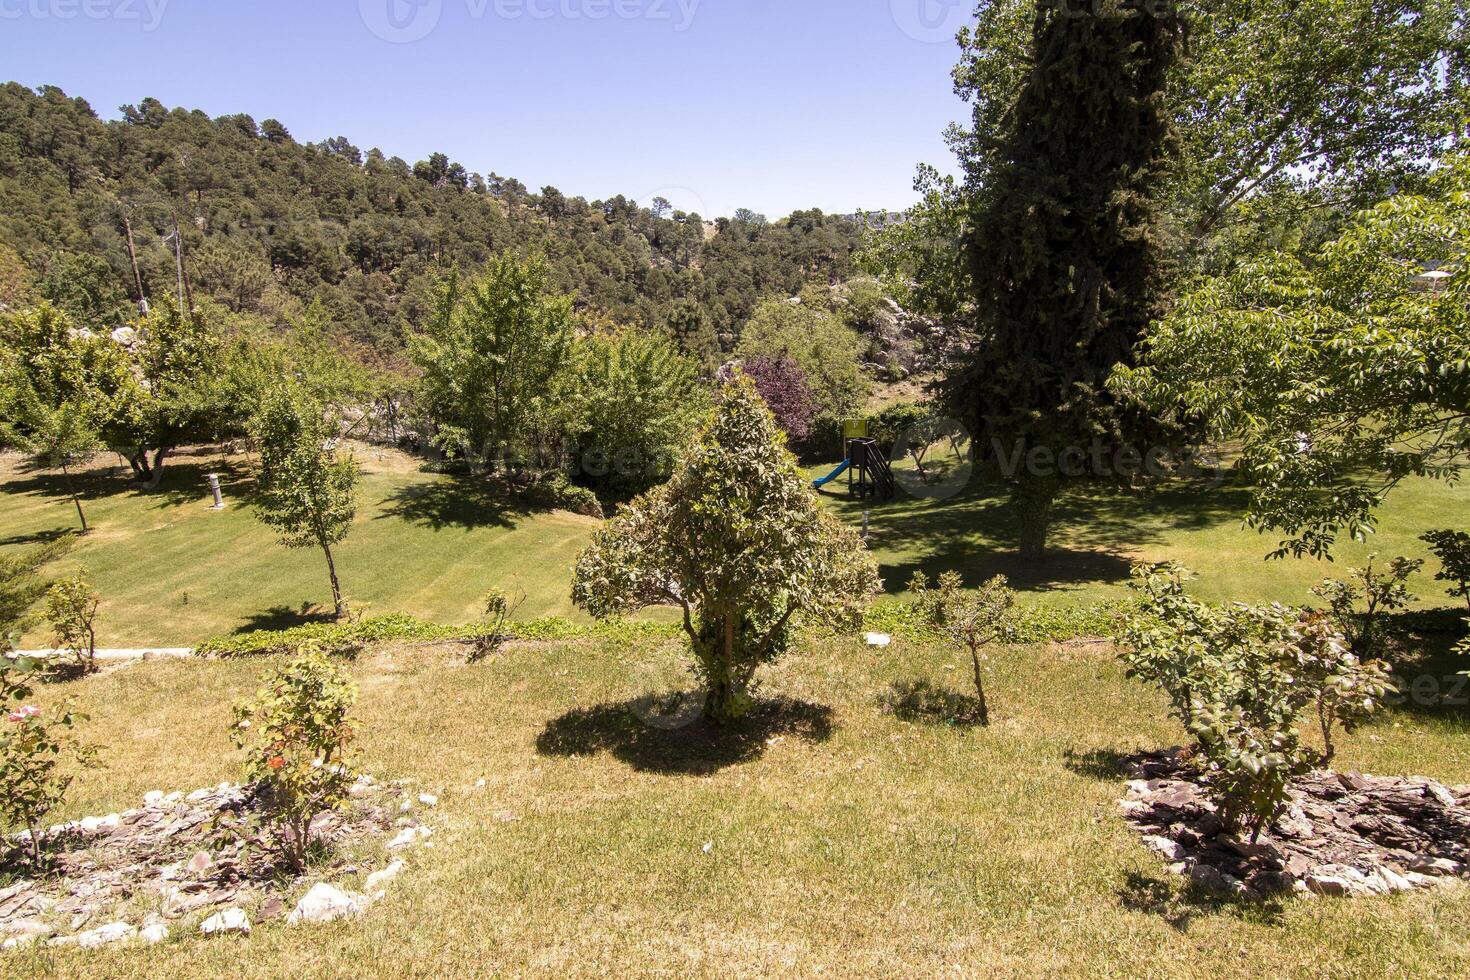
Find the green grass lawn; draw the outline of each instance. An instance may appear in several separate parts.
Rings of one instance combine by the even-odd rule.
[[[201,453],[169,462],[163,487],[153,494],[130,489],[125,478],[99,468],[84,473],[85,507],[94,529],[58,568],[85,564],[104,600],[100,616],[100,641],[109,646],[190,646],[216,634],[255,628],[292,626],[308,618],[314,605],[331,607],[325,562],[319,550],[286,550],[249,509],[249,469],[242,457],[221,466],[217,456]],[[356,526],[335,554],[345,594],[377,613],[404,612],[447,623],[469,622],[479,614],[484,593],[493,586],[525,592],[521,616],[571,615],[570,568],[596,522],[564,512],[532,513],[475,494],[472,485],[421,472],[405,456],[360,449],[365,471]],[[12,464],[0,470],[0,545],[13,549],[76,526],[76,515],[57,475],[23,471]],[[212,512],[205,473],[223,471],[227,510]],[[34,632],[27,640],[44,643],[45,632]]]
[[[696,727],[670,732],[645,727],[627,710],[631,699],[687,678],[676,645],[636,646],[596,640],[513,646],[488,663],[465,667],[460,650],[376,650],[351,667],[362,689],[360,768],[440,794],[432,848],[412,851],[409,869],[362,920],[319,927],[260,926],[249,939],[203,939],[185,922],[165,946],[18,953],[0,964],[5,976],[209,977],[358,976],[948,976],[1307,977],[1464,976],[1470,973],[1470,889],[1370,900],[1289,899],[1263,906],[1237,905],[1186,892],[1119,818],[1118,755],[1183,740],[1155,693],[1127,680],[1105,644],[1046,645],[996,651],[990,683],[995,725],[984,730],[902,720],[879,706],[893,685],[918,680],[961,691],[967,675],[952,651],[900,642],[880,658],[851,639],[815,640],[762,674],[764,696],[782,705],[722,738]],[[228,744],[229,702],[255,689],[273,661],[151,662],[45,691],[46,698],[75,694],[92,717],[84,733],[103,748],[100,767],[79,774],[62,818],[118,811],[153,789],[188,789],[240,777],[241,759]],[[1462,707],[1394,710],[1344,740],[1341,768],[1470,782],[1470,725]]]
[[[1335,565],[1303,560],[1264,561],[1277,539],[1241,527],[1247,494],[1238,488],[1205,489],[1180,482],[1136,494],[1102,490],[1073,492],[1060,504],[1051,555],[1039,562],[1020,562],[1013,553],[1014,525],[999,489],[978,484],[951,500],[932,502],[901,496],[871,511],[871,541],[890,593],[901,592],[914,570],[960,569],[971,584],[1003,572],[1034,602],[1073,606],[1112,601],[1124,596],[1131,561],[1178,559],[1202,574],[1196,590],[1207,599],[1310,601],[1309,589],[1327,574],[1340,574],[1370,553],[1428,557],[1418,534],[1432,527],[1470,527],[1470,488],[1420,480],[1403,485],[1383,511],[1381,532],[1367,544],[1343,543]],[[249,463],[201,452],[172,461],[162,490],[152,493],[132,490],[124,477],[100,466],[81,475],[93,530],[65,565],[86,565],[103,597],[100,638],[106,646],[188,646],[222,633],[298,624],[330,602],[323,557],[315,550],[287,551],[249,510]],[[360,449],[365,475],[357,524],[336,555],[345,593],[378,613],[403,612],[446,623],[464,623],[478,616],[480,599],[491,586],[525,592],[519,616],[578,616],[569,601],[571,566],[597,522],[563,512],[529,512],[480,493],[474,483],[420,472],[415,461],[394,452]],[[75,515],[58,474],[26,470],[11,460],[0,462],[0,551],[15,549],[75,526]],[[1447,605],[1433,559],[1412,584],[1427,606]],[[862,514],[839,480],[823,498],[855,525]],[[210,510],[205,473],[223,471],[229,507],[219,514]],[[46,643],[45,631],[33,631],[29,643]],[[807,471],[822,476],[830,465]]]

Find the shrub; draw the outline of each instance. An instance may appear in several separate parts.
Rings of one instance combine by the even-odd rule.
[[[346,765],[346,754],[357,729],[349,714],[357,701],[357,686],[319,650],[311,650],[278,671],[253,699],[235,705],[232,735],[237,746],[247,751],[246,779],[256,783],[269,809],[269,834],[274,852],[296,871],[303,869],[313,845],[311,823],[315,815],[342,805],[353,777]]]
[[[0,722],[0,820],[6,828],[23,827],[29,834],[29,852],[34,865],[41,866],[41,824],[46,815],[61,803],[73,777],[63,770],[63,762],[89,763],[93,753],[74,738],[73,729],[86,718],[75,711],[70,698],[46,712],[27,702],[32,693],[27,679],[36,667],[32,662],[0,659],[0,708],[6,715]]]
[[[513,600],[504,590],[494,589],[487,593],[485,604],[485,613],[481,620],[471,627],[468,639],[471,649],[468,660],[473,663],[486,659],[498,651],[512,637],[507,627],[514,612],[524,600],[524,594]]]
[[[1442,567],[1435,579],[1451,583],[1447,591],[1450,596],[1464,598],[1470,606],[1470,534],[1449,530],[1436,530],[1423,535],[1422,539],[1430,545],[1431,550],[1441,562]]]
[[[788,649],[796,626],[803,620],[832,628],[856,627],[870,598],[880,589],[876,563],[857,533],[825,509],[800,473],[775,420],[750,379],[738,370],[721,392],[716,409],[666,485],[642,496],[598,532],[575,566],[573,601],[600,620],[656,605],[678,606],[706,690],[705,711],[716,725],[743,715],[752,703],[749,691],[756,669]]]
[[[1327,602],[1338,629],[1350,638],[1352,650],[1360,656],[1369,656],[1376,652],[1380,616],[1385,613],[1406,608],[1416,597],[1407,589],[1406,580],[1422,568],[1423,560],[1396,557],[1390,561],[1385,571],[1374,567],[1378,556],[1370,555],[1364,569],[1350,568],[1348,580],[1326,579],[1312,592]],[[1364,608],[1362,614],[1356,611],[1361,602]]]
[[[1332,732],[1337,724],[1352,726],[1372,712],[1391,689],[1385,664],[1360,662],[1329,617],[1277,605],[1212,607],[1190,598],[1183,587],[1188,572],[1176,565],[1136,568],[1134,588],[1141,599],[1141,611],[1128,619],[1124,627],[1122,656],[1130,675],[1157,684],[1168,694],[1174,713],[1198,742],[1206,784],[1218,804],[1223,822],[1233,831],[1249,831],[1253,841],[1285,806],[1289,781],[1318,761],[1329,761],[1335,751]],[[1307,707],[1314,709],[1324,740],[1324,751],[1316,757],[1301,745],[1297,724]]]
[[[816,409],[811,390],[802,369],[790,356],[784,354],[776,356],[757,355],[746,358],[741,365],[754,382],[758,391],[774,415],[778,424],[794,442],[800,442],[810,435]]]
[[[987,659],[983,651],[988,645],[1012,642],[1016,632],[1014,618],[1015,594],[1003,576],[994,577],[973,593],[964,591],[961,576],[956,572],[946,572],[939,577],[935,588],[930,588],[927,578],[921,573],[914,573],[909,589],[926,620],[955,646],[967,651],[971,660],[977,700],[975,720],[980,725],[989,725],[989,711],[981,664]]]
[[[82,572],[54,583],[46,594],[46,617],[54,632],[55,658],[50,665],[54,674],[66,676],[81,676],[97,672],[95,623],[100,597],[91,587]]]

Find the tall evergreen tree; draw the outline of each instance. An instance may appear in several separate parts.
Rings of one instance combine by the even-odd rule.
[[[1054,500],[1068,479],[1083,475],[1078,460],[1091,460],[1095,443],[1117,447],[1139,433],[1104,388],[1112,367],[1127,360],[1148,324],[1163,312],[1163,264],[1156,232],[1156,194],[1171,135],[1164,93],[1166,74],[1180,46],[1181,26],[1175,14],[1136,0],[1101,0],[1090,6],[1040,3],[1034,19],[1030,74],[999,136],[997,163],[985,187],[971,187],[972,212],[963,246],[975,288],[976,337],[941,387],[954,412],[971,421],[1009,483],[1021,526],[1021,551],[1034,557],[1044,550]]]

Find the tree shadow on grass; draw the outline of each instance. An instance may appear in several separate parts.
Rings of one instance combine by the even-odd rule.
[[[336,622],[336,618],[332,611],[311,603],[303,603],[299,609],[283,606],[275,606],[265,611],[248,616],[244,623],[233,631],[236,635],[264,631],[278,631],[301,626]]]
[[[1089,778],[1102,781],[1120,780],[1126,777],[1129,764],[1137,760],[1139,753],[1135,752],[1126,753],[1110,749],[1094,749],[1079,753],[1069,749],[1065,752],[1063,765],[1071,772]]]
[[[1465,634],[1464,611],[1459,608],[1418,612],[1389,618],[1385,626],[1394,633],[1385,637],[1377,656],[1390,665],[1397,692],[1384,699],[1388,711],[1363,727],[1369,731],[1379,725],[1391,725],[1394,716],[1407,714],[1422,719],[1470,722],[1470,678],[1465,677],[1466,657],[1453,649]]]
[[[761,700],[747,716],[729,725],[715,726],[701,716],[679,728],[660,727],[644,722],[650,699],[640,699],[573,710],[549,722],[536,740],[538,754],[563,757],[606,752],[637,771],[671,775],[707,776],[734,765],[753,761],[763,755],[769,740],[777,736],[790,736],[814,743],[826,742],[834,732],[833,713],[830,707],[784,698]]]
[[[69,534],[78,532],[79,529],[51,529],[39,531],[28,534],[17,534],[6,537],[0,539],[0,547],[11,546],[37,546],[51,543]]]
[[[214,473],[220,475],[227,503],[233,499],[247,503],[254,491],[254,481],[248,470],[233,463],[208,458],[200,453],[166,459],[159,486],[151,489],[138,482],[129,471],[116,466],[90,465],[72,472],[70,485],[61,470],[27,464],[18,469],[21,476],[0,482],[0,492],[18,495],[32,495],[61,500],[71,499],[71,485],[75,487],[85,506],[92,501],[127,493],[155,500],[166,506],[208,505],[213,501],[207,476]]]
[[[1127,910],[1155,915],[1179,933],[1187,933],[1194,920],[1202,915],[1229,914],[1254,924],[1276,926],[1284,924],[1284,903],[1279,895],[1257,900],[1237,897],[1186,879],[1182,886],[1160,878],[1130,871],[1117,893],[1120,904]]]
[[[486,527],[514,528],[520,519],[530,515],[529,509],[509,496],[503,488],[487,481],[467,478],[433,480],[399,488],[390,496],[380,519],[394,518],[429,527],[435,530],[453,529],[470,530]]]
[[[878,698],[882,710],[905,722],[949,725],[957,727],[974,727],[979,725],[978,717],[979,703],[977,698],[941,687],[927,680],[897,681]]]

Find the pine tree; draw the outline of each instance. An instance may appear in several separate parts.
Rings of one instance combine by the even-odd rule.
[[[1054,499],[1077,468],[1060,465],[1068,449],[1122,445],[1141,436],[1139,425],[1109,397],[1104,384],[1115,364],[1126,362],[1149,323],[1163,312],[1163,264],[1157,229],[1157,196],[1170,138],[1164,83],[1180,45],[1181,27],[1175,14],[1136,0],[1103,0],[1091,5],[1039,3],[1033,30],[1033,66],[1000,137],[996,165],[985,187],[971,187],[972,211],[964,248],[974,282],[977,337],[941,387],[954,412],[971,421],[1009,483],[1021,528],[1021,551],[1033,557],[1044,551]]]

